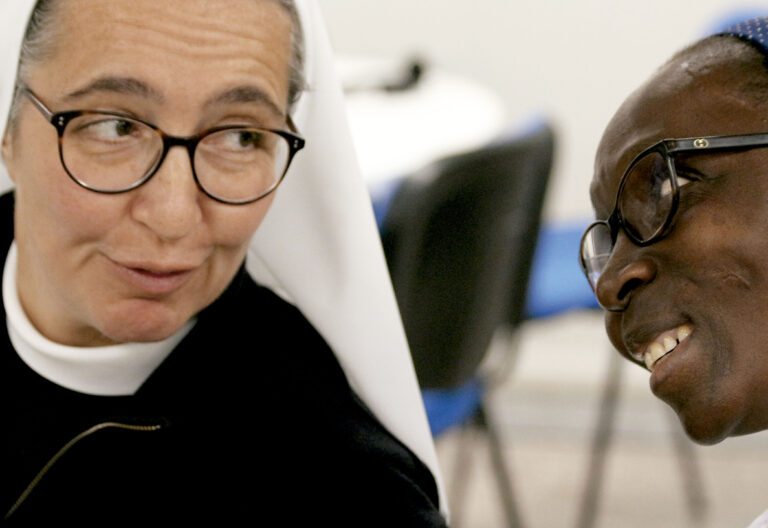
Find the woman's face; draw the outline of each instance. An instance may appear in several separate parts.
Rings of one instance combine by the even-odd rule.
[[[612,342],[621,353],[636,362],[655,341],[663,345],[664,337],[677,338],[681,327],[692,332],[651,368],[650,389],[676,411],[690,436],[701,443],[714,443],[728,436],[768,429],[768,148],[747,151],[690,156],[677,159],[678,174],[702,179],[681,186],[680,207],[670,235],[647,247],[637,247],[621,231],[610,260],[597,285],[598,298],[606,309],[606,328]],[[631,160],[642,150],[662,139],[768,132],[768,116],[730,88],[735,76],[726,66],[692,71],[687,62],[678,61],[629,98],[612,120],[598,150],[592,196],[597,218],[606,218],[613,207],[619,181]]]
[[[16,188],[15,236],[19,251],[18,286],[21,302],[34,325],[50,339],[65,344],[85,346],[134,341],[155,341],[169,336],[222,293],[242,263],[249,240],[271,205],[271,196],[247,205],[227,205],[211,200],[196,188],[186,149],[173,147],[156,175],[142,187],[123,194],[109,195],[88,191],[71,181],[59,162],[56,131],[28,101],[23,102],[17,126],[4,138],[2,154]],[[152,123],[173,136],[188,136],[219,125],[246,124],[284,128],[289,74],[291,24],[288,15],[275,1],[233,0],[221,6],[202,0],[92,0],[58,2],[59,36],[52,56],[32,67],[26,83],[52,111],[95,109],[131,114]]]

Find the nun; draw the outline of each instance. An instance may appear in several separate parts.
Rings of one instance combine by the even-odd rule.
[[[585,231],[581,249],[581,264],[604,310],[607,334],[619,353],[649,372],[650,390],[675,411],[689,436],[698,443],[713,444],[732,436],[745,435],[768,429],[768,239],[768,16],[744,22],[693,44],[675,55],[625,101],[607,127],[597,153],[591,189],[592,201],[598,220]],[[751,527],[768,527],[768,510]]]
[[[7,192],[0,198],[3,307],[6,323],[2,338],[2,401],[6,419],[2,457],[2,509],[7,524],[58,523],[102,524],[184,522],[278,526],[444,526],[435,456],[366,193],[356,167],[327,39],[313,0],[165,0],[0,0],[0,133]]]

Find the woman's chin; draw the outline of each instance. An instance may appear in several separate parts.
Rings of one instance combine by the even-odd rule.
[[[714,445],[719,443],[729,436],[728,434],[724,434],[720,431],[713,430],[690,425],[683,422],[683,426],[688,437],[697,444],[704,445]]]
[[[701,445],[712,445],[720,443],[725,439],[736,434],[734,430],[736,426],[733,420],[719,415],[715,412],[708,415],[705,413],[682,413],[678,412],[678,417],[688,437],[693,441]]]
[[[113,331],[105,330],[101,335],[100,343],[92,346],[106,346],[124,343],[137,343],[156,342],[161,341],[170,337],[182,328],[183,324],[169,328],[146,328],[124,329]]]
[[[97,336],[96,340],[101,342],[90,346],[101,346],[111,344],[135,342],[152,342],[161,341],[170,337],[181,329],[190,317],[176,313],[170,310],[148,310],[137,314],[125,314],[121,317],[111,317],[99,322],[95,326]]]

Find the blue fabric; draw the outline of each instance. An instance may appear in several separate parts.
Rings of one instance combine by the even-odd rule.
[[[405,179],[404,177],[400,177],[390,179],[374,184],[369,187],[369,192],[372,202],[374,214],[379,231],[381,231],[382,226],[394,196]]]
[[[589,221],[568,223],[543,225],[540,233],[533,262],[526,303],[526,316],[532,318],[545,317],[573,309],[595,309],[599,308],[596,298],[581,269],[578,259],[581,237]]]
[[[766,55],[768,55],[768,16],[761,16],[763,17],[754,18],[737,23],[721,31],[719,34],[728,35],[732,35],[757,44]]]
[[[422,389],[422,395],[431,431],[435,438],[450,428],[464,423],[475,413],[481,403],[484,391],[483,383],[476,378],[455,389],[446,390],[442,389]]]
[[[731,31],[731,27],[748,20],[765,16],[768,11],[768,7],[764,6],[758,6],[754,5],[752,6],[744,5],[731,8],[721,14],[709,27],[703,34],[705,36]]]

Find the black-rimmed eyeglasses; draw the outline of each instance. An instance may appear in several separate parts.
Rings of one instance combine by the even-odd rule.
[[[580,263],[593,291],[612,253],[620,227],[630,240],[641,247],[649,245],[668,235],[678,208],[680,187],[675,164],[675,155],[687,152],[707,153],[728,150],[746,150],[768,146],[768,134],[751,134],[745,135],[714,136],[663,140],[644,150],[630,164],[620,182],[613,211],[607,219],[593,222],[582,235],[580,250]]]
[[[113,194],[127,192],[144,184],[158,171],[170,149],[175,146],[185,147],[189,155],[194,179],[201,191],[214,200],[229,204],[247,204],[264,197],[275,190],[284,177],[295,154],[305,146],[305,140],[298,135],[290,117],[286,120],[291,131],[249,126],[225,126],[208,129],[190,137],[172,137],[154,125],[129,115],[92,110],[76,110],[53,113],[29,88],[22,88],[23,92],[43,115],[57,130],[60,160],[67,174],[79,185],[94,192]]]

